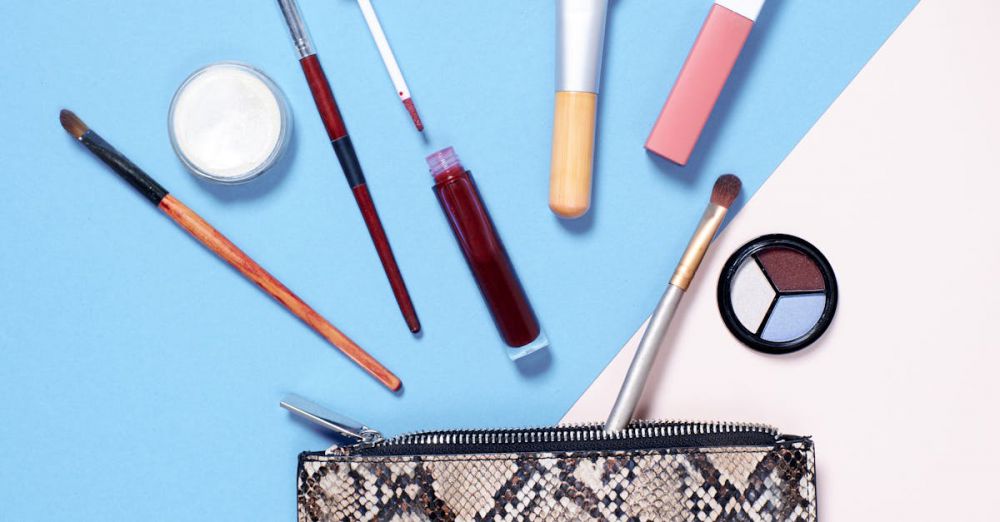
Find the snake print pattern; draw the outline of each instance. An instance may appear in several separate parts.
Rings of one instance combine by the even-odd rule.
[[[804,440],[770,447],[693,448],[631,452],[597,452],[421,456],[407,457],[367,457],[308,454],[301,455],[298,480],[298,516],[300,522],[358,521],[502,521],[525,520],[564,521],[590,520],[665,521],[815,521],[817,516],[813,445]]]

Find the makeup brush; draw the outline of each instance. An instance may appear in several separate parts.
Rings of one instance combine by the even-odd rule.
[[[396,392],[401,386],[402,381],[304,302],[197,214],[171,195],[164,188],[91,129],[71,111],[61,110],[60,121],[65,130],[109,166],[122,178],[202,244],[231,265],[288,309],[330,343],[389,389]]]
[[[410,296],[377,211],[356,152],[330,85],[303,20],[296,0],[276,0],[291,35],[302,68],[318,111],[346,179],[352,191],[404,320],[412,333],[417,333],[422,329]]]
[[[624,429],[630,422],[661,344],[666,336],[670,323],[683,296],[687,290],[706,252],[723,221],[729,208],[740,193],[741,183],[738,177],[728,174],[719,177],[714,186],[710,202],[689,244],[680,261],[666,290],[653,313],[637,349],[611,412],[604,427],[606,432],[615,432]]]
[[[556,86],[551,158],[549,207],[554,213],[563,218],[577,218],[586,213],[591,204],[593,160],[595,146],[598,96],[604,50],[605,28],[610,0],[556,0]]]

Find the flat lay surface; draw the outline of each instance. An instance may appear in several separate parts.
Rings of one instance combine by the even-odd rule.
[[[300,0],[423,327],[418,337],[408,331],[330,145],[275,2],[178,2],[16,3],[0,7],[0,112],[7,127],[0,149],[5,165],[0,180],[0,296],[0,519],[101,520],[292,519],[296,456],[300,451],[323,449],[332,440],[277,407],[285,393],[296,392],[390,434],[425,428],[539,425],[558,422],[654,307],[720,173],[735,172],[744,180],[744,195],[733,208],[739,226],[744,205],[912,9],[916,0],[769,1],[761,13],[688,165],[682,169],[647,153],[642,147],[709,9],[709,1],[614,1],[608,19],[591,211],[578,221],[557,220],[547,207],[554,81],[554,15],[552,2],[522,1],[493,5],[456,0],[374,3],[427,130],[420,135],[396,96],[355,1]],[[171,148],[166,121],[171,99],[185,78],[204,65],[231,59],[262,69],[287,96],[295,124],[286,154],[272,170],[244,186],[213,185],[188,174]],[[404,390],[393,395],[143,201],[59,127],[59,109],[72,110],[401,378]],[[453,145],[477,184],[552,347],[512,364],[433,193],[424,156]],[[726,402],[734,388],[700,386],[703,401],[669,409],[670,417],[749,417],[820,435],[833,417],[794,416],[792,406],[727,401],[731,409],[706,407],[706,387]],[[848,252],[852,239],[813,225],[793,212],[824,201],[822,197],[784,208],[803,236],[821,248],[839,273],[851,276],[855,305],[866,298]],[[682,310],[699,311],[714,303],[718,265],[753,232],[798,232],[761,223],[738,234],[725,232]],[[840,353],[825,347],[790,362],[803,365],[865,346],[894,346],[895,331],[858,327]],[[843,169],[858,167],[848,152],[894,135],[860,116],[848,123],[867,132],[838,151]],[[908,54],[909,76],[889,71],[860,91],[907,88],[923,80]],[[947,346],[982,347],[989,318],[983,315]],[[913,233],[905,218],[930,213],[910,199],[881,228]],[[699,346],[738,346],[718,320],[717,310]],[[836,343],[853,316],[872,312],[843,305],[825,344]],[[919,184],[926,188],[963,175],[942,162]],[[921,413],[884,402],[891,418],[912,429]],[[679,317],[677,336],[695,342],[699,321]],[[916,98],[892,116],[902,123],[927,108]],[[933,113],[949,128],[958,128],[971,111]],[[979,268],[996,259],[996,251],[971,248]],[[900,172],[916,165],[878,163],[873,173]],[[949,202],[980,195],[949,184]],[[711,374],[692,360],[688,385]],[[939,237],[946,229],[927,220],[920,236]],[[903,293],[929,283],[923,278],[892,289]],[[837,183],[856,179],[833,171],[823,179]],[[955,142],[949,160],[960,161],[966,148]],[[953,76],[965,70],[935,54]],[[859,186],[861,203],[882,197]],[[883,372],[904,380],[907,365]],[[896,246],[921,250],[917,236]],[[828,481],[820,463],[820,498]],[[973,383],[963,394],[990,391]],[[948,283],[957,284],[960,271],[948,271]],[[863,106],[876,113],[884,99]],[[944,359],[964,368],[972,360]],[[833,495],[826,503],[852,502]],[[934,322],[919,314],[913,324]]]
[[[688,418],[767,422],[793,434],[812,435],[816,446],[819,520],[994,520],[992,504],[972,499],[992,498],[1000,456],[993,448],[1000,423],[994,409],[1000,394],[995,372],[1000,362],[993,326],[1000,303],[1000,244],[992,215],[1000,185],[994,172],[1000,102],[992,95],[998,79],[996,69],[977,66],[993,59],[996,46],[991,20],[1000,15],[1000,7],[990,1],[923,0],[919,5],[720,236],[693,286],[699,287],[678,316],[673,336],[666,342],[639,409],[641,418]],[[781,357],[758,353],[739,343],[722,324],[714,289],[727,257],[748,240],[777,231],[803,237],[824,252],[836,273],[841,300],[828,333],[805,350]],[[598,420],[606,416],[638,340],[634,338],[564,418],[571,422]]]

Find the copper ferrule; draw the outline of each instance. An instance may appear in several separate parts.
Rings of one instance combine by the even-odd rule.
[[[671,280],[670,284],[678,287],[686,291],[702,261],[709,246],[724,219],[728,209],[713,203],[708,206],[690,242],[679,263]]]

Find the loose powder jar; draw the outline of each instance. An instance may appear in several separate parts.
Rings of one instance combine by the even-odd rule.
[[[241,183],[257,177],[275,164],[287,147],[291,132],[291,116],[286,99],[278,87],[261,71],[242,63],[224,62],[209,65],[195,72],[184,81],[177,91],[171,104],[169,118],[169,133],[174,150],[187,168],[198,176],[221,183]]]
[[[775,234],[761,237],[749,242],[734,253],[725,264],[720,277],[717,294],[719,308],[724,322],[733,335],[749,347],[762,352],[774,354],[790,353],[805,348],[822,336],[832,321],[837,307],[838,293],[837,283],[832,267],[820,251],[803,239],[791,235]]]

